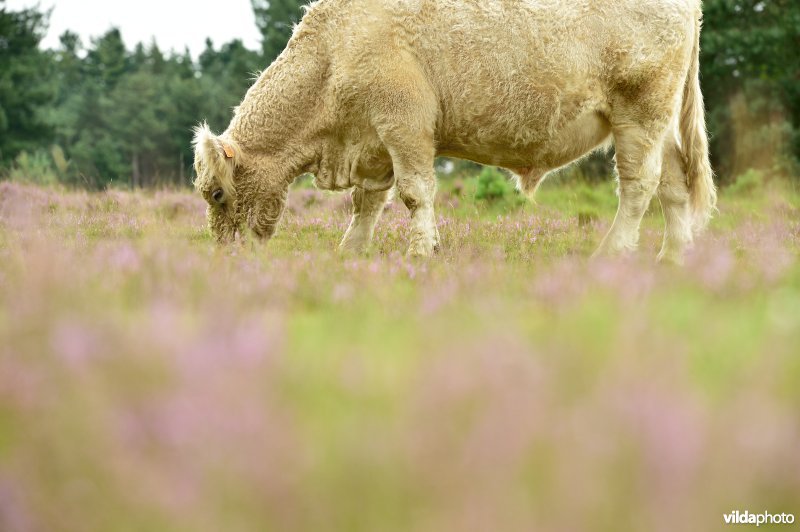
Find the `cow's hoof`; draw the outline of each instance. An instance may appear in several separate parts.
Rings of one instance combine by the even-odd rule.
[[[367,253],[368,249],[368,245],[362,242],[358,243],[354,242],[342,242],[338,248],[338,252],[343,255],[363,255]]]
[[[431,257],[438,248],[436,244],[432,242],[417,241],[412,243],[409,247],[407,253],[407,257],[418,258],[426,258]]]
[[[589,260],[595,260],[601,258],[605,258],[624,257],[634,255],[638,248],[636,242],[612,242],[607,239],[605,239],[591,256]]]
[[[662,250],[659,254],[657,258],[657,262],[664,264],[679,266],[684,266],[684,257],[683,253],[674,251],[668,252]]]

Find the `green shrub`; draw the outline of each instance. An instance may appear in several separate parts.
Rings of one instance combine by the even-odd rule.
[[[744,173],[737,177],[733,184],[728,187],[729,192],[736,195],[741,194],[750,194],[764,186],[764,176],[762,172],[751,168]]]
[[[475,195],[475,200],[493,203],[507,202],[514,203],[521,203],[523,199],[520,193],[505,175],[495,167],[484,167],[477,179],[477,183]]]
[[[49,186],[55,185],[65,180],[69,169],[70,163],[66,158],[62,149],[58,146],[53,146],[48,154],[45,150],[38,150],[32,153],[23,151],[16,158],[13,165],[8,173],[8,178],[13,181]]]

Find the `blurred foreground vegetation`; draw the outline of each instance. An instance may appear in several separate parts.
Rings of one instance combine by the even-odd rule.
[[[57,182],[101,189],[109,184],[138,187],[169,184],[187,185],[191,180],[190,128],[204,118],[219,132],[227,126],[233,106],[239,102],[255,76],[279,54],[301,14],[301,0],[252,0],[257,24],[263,36],[262,50],[247,50],[239,40],[217,45],[209,41],[206,50],[196,59],[184,51],[163,51],[154,43],[126,43],[116,28],[85,43],[73,32],[64,33],[56,50],[44,50],[38,45],[47,28],[48,14],[39,9],[12,11],[0,0],[0,87],[0,173],[44,183]],[[706,0],[702,52],[702,81],[709,113],[713,161],[721,182],[728,183],[751,168],[769,175],[792,176],[800,153],[800,15],[800,3],[793,0]],[[608,155],[601,154],[588,159],[574,172],[591,181],[609,174]],[[470,163],[458,162],[456,168],[470,168]]]
[[[184,191],[84,192],[0,182],[0,530],[11,532],[268,530],[273,531],[627,531],[722,530],[722,514],[740,510],[799,513],[800,449],[800,194],[752,172],[722,193],[719,216],[680,269],[654,263],[663,223],[656,205],[644,220],[641,250],[635,257],[586,261],[614,216],[614,186],[545,182],[534,206],[493,187],[489,172],[480,178],[443,182],[438,208],[443,251],[431,261],[405,260],[408,212],[395,202],[378,226],[374,251],[367,257],[340,257],[334,250],[348,222],[349,199],[297,185],[278,235],[268,245],[218,250],[205,230],[203,199]]]

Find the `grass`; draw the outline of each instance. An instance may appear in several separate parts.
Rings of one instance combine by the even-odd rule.
[[[186,192],[110,192],[94,194],[0,182],[0,530],[86,531],[325,530],[357,531],[542,530],[563,531],[722,530],[722,514],[739,510],[800,513],[800,263],[800,196],[781,183],[748,183],[721,195],[720,213],[681,269],[654,263],[663,224],[656,204],[643,223],[641,251],[635,257],[587,261],[611,221],[616,204],[613,185],[544,183],[534,204],[516,201],[475,201],[475,180],[443,183],[438,208],[444,251],[432,261],[405,260],[407,214],[393,203],[379,226],[373,252],[365,257],[341,257],[334,251],[347,223],[348,198],[298,188],[280,232],[267,246],[219,251],[205,231],[202,199]]]

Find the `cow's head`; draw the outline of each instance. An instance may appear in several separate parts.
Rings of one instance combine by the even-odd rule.
[[[284,209],[289,183],[270,171],[270,166],[265,158],[244,152],[236,142],[224,136],[215,136],[205,123],[196,128],[194,137],[195,157],[194,165],[197,176],[194,185],[208,203],[207,216],[210,230],[219,243],[225,244],[250,234],[262,239],[267,239],[273,235]]]

